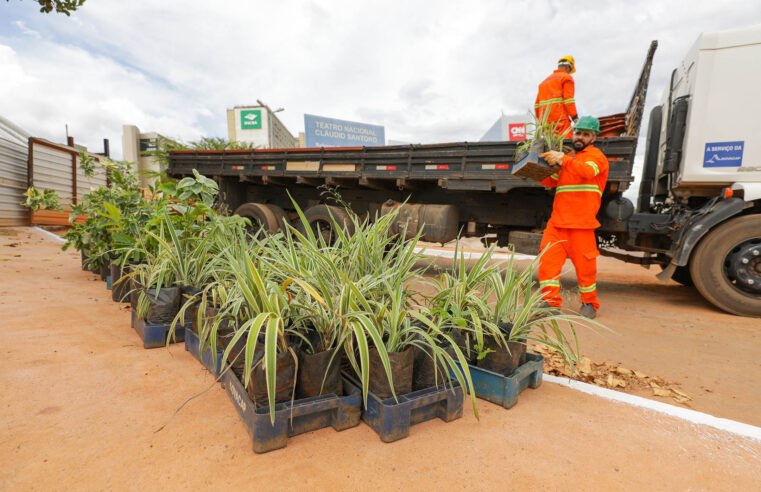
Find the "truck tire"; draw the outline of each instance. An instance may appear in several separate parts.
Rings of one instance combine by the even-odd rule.
[[[346,232],[350,235],[354,233],[354,225],[347,211],[340,207],[322,204],[311,207],[304,212],[305,217],[312,230],[315,235],[321,234],[327,244],[333,244],[336,239],[334,228],[335,223],[341,225]],[[296,225],[296,229],[303,234],[307,234],[303,221],[299,220]]]
[[[284,232],[287,224],[290,224],[290,220],[286,212],[280,207],[276,205],[272,204],[266,204],[266,206],[274,215],[276,219],[279,226],[279,231]]]
[[[248,218],[252,223],[251,233],[256,233],[261,229],[270,234],[274,234],[280,231],[287,217],[283,209],[275,205],[254,203],[245,203],[236,209],[234,213],[237,215]]]
[[[697,246],[690,262],[690,273],[697,289],[707,300],[724,311],[741,316],[761,317],[761,215],[751,215],[732,219],[718,226],[709,232]]]

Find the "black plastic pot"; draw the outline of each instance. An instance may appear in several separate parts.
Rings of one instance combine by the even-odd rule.
[[[290,352],[282,352],[277,355],[276,362],[276,378],[275,399],[274,403],[280,403],[292,400],[295,381],[296,362],[293,356]],[[266,377],[264,369],[261,360],[264,354],[264,345],[257,343],[255,348],[254,361],[254,367],[251,373],[251,379],[247,388],[247,393],[257,407],[269,407],[269,402],[267,394]]]
[[[297,352],[299,361],[297,379],[296,394],[298,398],[303,398],[317,396],[325,394],[333,394],[340,397],[343,392],[343,384],[340,372],[344,350],[335,348],[314,354],[308,354],[300,350]]]
[[[167,324],[172,322],[179,309],[180,288],[176,287],[163,287],[159,289],[144,289],[150,304],[147,316],[145,318],[148,323],[157,324]]]
[[[131,282],[127,279],[121,280],[128,272],[128,266],[121,267],[117,262],[112,262],[110,268],[110,273],[112,281],[112,300],[116,302],[130,302],[130,294]]]
[[[468,335],[464,330],[454,328],[449,334],[450,336],[470,363],[474,363],[477,358],[472,346],[472,340],[469,340]],[[454,351],[451,347],[446,347],[447,352],[453,357],[457,357]]]
[[[498,345],[492,337],[488,337],[484,342],[486,349],[493,350],[482,359],[477,361],[477,367],[507,376],[511,375],[521,364],[525,360],[526,348],[525,343],[515,342],[508,342],[506,347]],[[498,326],[508,337],[512,328],[512,323],[499,323]]]
[[[414,350],[413,377],[412,387],[413,391],[429,388],[435,386],[437,382],[436,377],[436,373],[434,361],[431,355],[425,350],[415,347]],[[438,383],[441,384],[443,382],[442,375],[439,375]],[[441,372],[441,367],[438,371]]]
[[[412,346],[401,352],[392,352],[388,353],[394,390],[397,396],[406,394],[412,391],[412,384],[414,360],[414,354]],[[373,347],[370,351],[370,377],[369,388],[370,392],[383,399],[393,397],[386,373],[376,348]]]
[[[99,268],[99,274],[102,281],[106,281],[107,278],[110,273],[110,261],[106,260],[101,260]]]
[[[199,329],[197,317],[198,309],[200,302],[200,296],[193,297],[202,292],[204,288],[184,286],[181,289],[181,294],[180,305],[181,307],[187,303],[192,303],[190,307],[185,312],[185,317],[186,321],[190,318],[192,326],[192,331],[197,334],[199,333],[198,329]]]
[[[245,349],[248,337],[244,336],[237,340],[231,349],[225,364],[230,366],[232,371],[240,378],[243,378],[245,366]],[[221,351],[225,351],[229,346],[236,331],[232,327],[232,323],[221,323],[217,332],[217,345]]]
[[[138,301],[139,297],[139,293],[142,289],[138,282],[133,278],[129,282],[129,299],[131,306],[132,310],[137,310]]]

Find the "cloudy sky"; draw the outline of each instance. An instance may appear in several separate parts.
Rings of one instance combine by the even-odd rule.
[[[659,40],[648,101],[658,100],[670,73],[701,32],[744,27],[761,22],[761,1],[551,1],[387,1],[119,0],[89,0],[73,15],[41,14],[32,0],[1,0],[0,5],[0,114],[35,135],[61,142],[65,140],[65,123],[78,142],[100,152],[104,136],[111,140],[113,156],[121,158],[121,125],[128,124],[188,141],[204,136],[226,137],[225,108],[261,101],[286,110],[279,115],[294,135],[303,130],[303,113],[307,113],[384,125],[387,139],[424,143],[477,140],[501,114],[525,113],[532,106],[537,84],[551,72],[558,57],[569,53],[577,58],[576,101],[582,114],[606,115],[625,110],[651,39]]]

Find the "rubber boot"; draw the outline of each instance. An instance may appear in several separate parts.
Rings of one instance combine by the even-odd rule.
[[[579,313],[581,315],[589,319],[595,319],[596,317],[596,311],[592,305],[588,304],[582,303]]]

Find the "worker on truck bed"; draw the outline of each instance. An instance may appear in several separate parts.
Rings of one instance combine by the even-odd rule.
[[[571,124],[576,122],[578,118],[574,99],[575,89],[574,79],[570,74],[575,73],[575,59],[571,56],[564,56],[558,60],[558,67],[550,76],[540,83],[535,103],[535,113],[538,124],[552,123],[556,134],[568,138],[570,134]]]
[[[546,304],[551,307],[561,307],[562,302],[559,277],[566,259],[570,258],[575,267],[582,304],[579,313],[591,319],[595,318],[600,305],[597,295],[596,282],[596,259],[599,255],[595,231],[600,225],[596,218],[601,202],[601,197],[605,188],[609,171],[609,163],[604,154],[593,145],[599,133],[599,120],[590,116],[582,116],[576,123],[572,136],[573,152],[567,154],[557,151],[550,151],[539,155],[551,164],[560,166],[558,172],[540,182],[546,186],[556,189],[551,216],[543,234],[541,244],[542,255],[538,272],[541,290]]]

